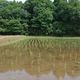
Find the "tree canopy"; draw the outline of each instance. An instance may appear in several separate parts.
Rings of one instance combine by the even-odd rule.
[[[13,1],[10,1],[10,2],[6,0],[0,0],[0,34],[3,35],[22,35],[22,34],[26,35],[43,36],[80,36],[80,1],[78,0],[54,0],[54,2],[53,2],[50,0],[26,0],[25,3]]]

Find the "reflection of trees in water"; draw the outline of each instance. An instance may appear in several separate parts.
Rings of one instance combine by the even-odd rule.
[[[33,45],[30,45],[30,42],[28,46],[24,46],[24,48],[19,46],[18,47],[12,46],[8,46],[8,49],[6,45],[5,47],[5,51],[1,51],[3,52],[1,53],[3,56],[4,57],[0,58],[0,71],[3,72],[11,70],[15,70],[22,69],[20,70],[24,69],[29,73],[33,75],[37,75],[37,76],[41,74],[46,74],[50,72],[50,71],[54,71],[52,72],[58,77],[63,76],[67,73],[68,75],[73,76],[80,75],[80,53],[79,55],[80,51],[80,48],[78,47],[73,46],[73,47],[71,46],[67,47],[68,43],[65,47],[65,45],[61,46],[61,44],[58,48],[58,45],[54,46],[52,46],[53,44],[51,45],[50,43],[51,46],[48,45],[47,47],[45,43],[44,44],[42,47],[41,41],[40,43],[37,39],[36,43],[37,42],[39,43],[39,45],[37,44],[38,45],[35,44],[35,46],[34,45],[31,40],[31,44]],[[35,43],[35,41],[36,40],[32,41]],[[44,47],[45,44],[46,47]],[[8,57],[7,54],[8,54],[9,54]],[[5,55],[6,53],[6,56],[3,55]]]

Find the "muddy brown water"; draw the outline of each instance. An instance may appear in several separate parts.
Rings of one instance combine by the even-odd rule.
[[[35,46],[34,47],[30,45],[21,47],[22,46],[16,46],[18,47],[13,46],[9,45],[11,46],[6,46],[0,47],[0,56],[1,54],[0,59],[0,80],[80,80],[80,47],[74,47],[66,48],[65,46],[61,48],[59,47],[54,46],[53,48],[51,45],[50,49],[48,46],[47,48]]]
[[[0,65],[0,80],[80,80],[80,64],[77,60],[76,62],[74,61],[70,61],[70,59],[67,63],[66,60],[62,60],[60,56],[55,58],[50,59],[52,58],[48,56],[48,57],[44,59],[37,57],[39,58],[28,56],[28,57],[26,56],[21,58],[19,55],[16,59],[15,57],[14,60],[12,60],[10,59],[12,58],[8,57],[9,60],[2,60],[2,63]],[[22,60],[19,59],[24,59]],[[55,59],[60,59],[58,60]]]

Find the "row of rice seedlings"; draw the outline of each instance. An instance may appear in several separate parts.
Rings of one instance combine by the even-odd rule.
[[[55,57],[56,57],[55,53],[54,56],[52,56],[52,53],[50,53],[45,55],[49,55],[50,54],[50,56],[49,56],[50,58],[49,58],[50,60],[49,61],[52,61],[52,63],[56,62],[56,58]],[[57,56],[59,57],[59,53],[61,55],[61,52],[64,52],[62,51],[62,47],[63,45],[59,44],[60,46],[58,48],[61,48],[61,50],[58,51],[57,50],[54,50],[57,51],[56,53],[58,54]],[[72,58],[72,54],[74,52],[74,50],[72,50],[72,49],[75,49],[75,47],[72,48],[72,46],[71,47],[69,47],[72,51],[67,51],[68,54],[69,54],[69,52],[71,52],[71,58]],[[38,53],[38,58],[39,58],[39,61],[36,64],[40,64],[40,59],[42,59],[42,57],[39,56],[43,55],[41,53]],[[25,49],[20,46],[20,44],[17,45],[15,46],[19,46],[20,49],[19,50],[22,51],[22,49],[24,50]],[[31,57],[33,57],[33,55],[35,55],[35,54],[33,54],[33,52],[30,52],[30,53],[32,53]],[[70,46],[70,45],[68,45],[66,47],[64,45],[65,49],[67,49],[68,46]],[[6,50],[6,48],[5,49],[6,51],[4,53],[7,53],[10,51]],[[33,65],[34,68],[34,65],[33,65],[33,59],[31,64]],[[8,46],[8,48],[12,49],[10,47],[12,46]],[[41,42],[41,46],[42,46],[43,42]],[[23,54],[23,53],[19,53],[18,57],[20,54]],[[39,52],[42,51],[40,48]],[[53,57],[53,61],[52,60],[51,57]],[[36,44],[39,44],[35,41]],[[14,47],[13,51],[16,48]],[[63,56],[63,59],[66,58]],[[38,40],[38,41],[41,41],[41,40]],[[31,49],[28,49],[32,51]],[[72,59],[71,59],[71,62],[72,62]],[[30,41],[29,39],[28,41]],[[45,40],[43,40],[45,42]],[[32,47],[34,47],[34,45]],[[18,47],[16,47],[18,49]],[[65,56],[65,53],[64,53]],[[67,62],[65,63],[66,64]],[[24,44],[25,45],[25,43]],[[66,52],[66,50],[65,51]],[[37,52],[35,51],[35,52]],[[75,51],[75,52],[77,52]],[[5,58],[5,59],[7,59]],[[77,60],[76,61],[77,62]],[[4,61],[4,62],[6,62]],[[53,62],[53,61],[55,61]],[[25,41],[26,42],[26,41]],[[54,42],[54,41],[53,42]],[[40,43],[40,42],[39,42]],[[28,44],[28,43],[27,43]],[[31,43],[30,43],[31,44]],[[47,44],[48,45],[48,44]],[[55,46],[55,45],[54,46]],[[46,47],[46,46],[45,46]],[[44,50],[44,49],[43,49]],[[29,53],[29,52],[28,52]],[[58,52],[58,53],[57,53]],[[12,54],[11,54],[12,55]],[[55,64],[54,65],[55,65]],[[40,70],[39,71],[40,71]]]
[[[60,47],[60,53],[61,51],[61,45]],[[37,44],[39,43],[34,43]],[[31,42],[30,40],[29,42]],[[46,43],[45,41],[44,43]],[[40,40],[39,41],[40,43]],[[25,44],[24,43],[24,45],[25,45]],[[18,47],[18,46],[17,45],[17,47]],[[33,45],[33,47],[34,47],[34,46]],[[45,47],[46,47],[46,46],[45,45]],[[71,48],[70,49],[71,51]]]
[[[32,46],[34,48],[35,47],[36,49],[38,49],[38,52],[40,52],[38,47],[39,45],[38,45],[38,42],[39,40],[36,39],[33,39],[33,42],[32,42],[33,43]],[[36,53],[34,55],[37,55],[37,57],[38,59],[37,59],[37,63],[36,63],[38,65],[39,64],[39,61],[41,57],[40,56],[41,54],[40,53],[37,53],[37,54]],[[38,67],[37,71],[40,73],[40,67]],[[32,60],[32,64],[34,64],[34,60]],[[34,56],[32,56],[34,58]],[[31,66],[34,67],[34,66]],[[38,54],[38,55],[37,54]]]

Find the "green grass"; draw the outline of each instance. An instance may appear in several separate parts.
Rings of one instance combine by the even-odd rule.
[[[65,73],[67,73],[72,76],[80,75],[80,38],[78,37],[72,37],[74,38],[66,37],[68,38],[64,37],[59,37],[61,38],[57,37],[27,37],[23,36],[21,37],[14,37],[14,39],[9,38],[8,41],[4,40],[4,45],[1,44],[0,49],[0,71],[3,72],[10,70],[15,70],[20,69],[20,70],[24,69],[31,74],[40,74],[47,73],[52,70],[57,76],[64,76]],[[10,44],[9,42],[10,40]]]

